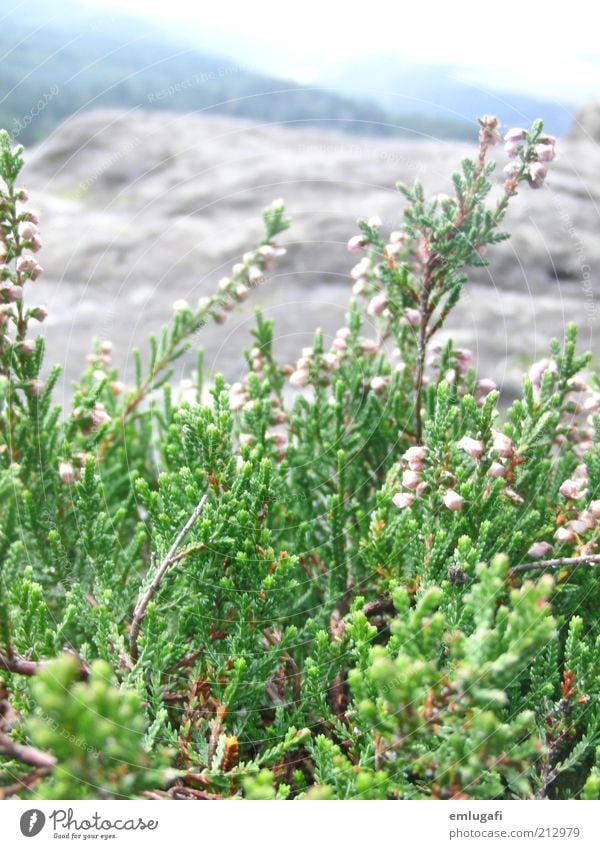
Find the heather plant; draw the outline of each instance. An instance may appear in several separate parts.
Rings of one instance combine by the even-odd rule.
[[[420,184],[399,187],[405,201],[396,230],[384,236],[379,218],[363,219],[347,247],[363,254],[350,273],[353,291],[346,324],[328,341],[320,329],[293,365],[277,362],[273,323],[258,313],[246,353],[246,377],[229,387],[218,374],[205,391],[201,349],[182,400],[171,385],[173,364],[197,339],[207,321],[222,322],[236,303],[248,297],[283,250],[276,240],[289,224],[279,200],[263,212],[264,236],[196,307],[177,299],[172,319],[143,356],[136,351],[133,386],[120,379],[109,341],[96,343],[73,394],[72,408],[63,412],[51,401],[58,370],[43,371],[44,342],[34,331],[48,310],[33,304],[40,240],[25,190],[18,185],[23,151],[0,136],[1,336],[0,343],[0,796],[7,798],[491,799],[600,798],[600,642],[597,634],[600,495],[600,383],[576,348],[575,326],[523,378],[522,395],[502,414],[494,380],[474,374],[470,353],[437,336],[468,282],[468,268],[489,262],[484,251],[507,236],[500,226],[520,190],[541,189],[556,148],[540,122],[504,135],[509,161],[502,184],[494,185],[489,149],[501,140],[496,118],[481,118],[478,156],[464,160],[453,178],[454,195],[428,197]]]

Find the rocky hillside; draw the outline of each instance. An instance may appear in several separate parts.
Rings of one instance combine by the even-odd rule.
[[[240,120],[160,113],[105,111],[87,113],[66,123],[27,156],[26,184],[41,213],[45,277],[35,285],[51,309],[46,328],[50,360],[61,362],[69,378],[78,373],[93,336],[113,339],[116,360],[128,373],[132,350],[167,318],[176,297],[194,301],[208,292],[260,233],[260,208],[276,197],[283,197],[295,224],[286,236],[288,253],[270,279],[225,326],[204,328],[207,367],[236,378],[256,304],[275,318],[280,354],[291,360],[310,339],[316,323],[331,333],[342,323],[350,290],[348,272],[356,260],[344,248],[358,216],[378,213],[389,230],[401,220],[402,200],[394,187],[397,180],[412,182],[418,176],[431,191],[450,191],[449,174],[471,147],[461,142],[380,140],[254,125]],[[600,148],[578,137],[563,143],[544,190],[522,190],[506,221],[514,237],[490,253],[491,267],[477,271],[453,323],[454,336],[475,350],[479,373],[492,375],[511,392],[526,353],[544,356],[550,336],[561,335],[565,323],[574,319],[581,327],[582,343],[599,353],[599,258]]]

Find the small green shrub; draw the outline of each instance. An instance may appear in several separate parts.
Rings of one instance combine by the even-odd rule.
[[[247,375],[231,388],[217,375],[204,405],[201,351],[190,387],[195,400],[176,403],[170,381],[173,363],[208,320],[219,321],[260,282],[281,250],[275,239],[289,225],[279,201],[264,211],[265,236],[196,308],[176,300],[172,322],[150,344],[145,364],[136,352],[134,386],[121,382],[107,342],[97,342],[64,416],[51,400],[58,369],[42,377],[44,341],[31,335],[47,309],[26,304],[39,275],[37,219],[17,183],[23,159],[5,134],[0,138],[1,321],[0,358],[0,795],[24,798],[336,798],[463,799],[598,798],[600,737],[597,549],[600,512],[600,383],[575,348],[575,327],[523,380],[523,393],[501,417],[494,382],[473,372],[469,352],[433,340],[460,297],[470,266],[485,264],[484,249],[508,236],[499,227],[520,186],[541,187],[555,148],[540,124],[506,134],[510,162],[499,198],[493,201],[488,149],[500,139],[495,118],[481,118],[479,156],[464,160],[454,177],[454,196],[427,198],[421,184],[400,188],[406,200],[401,225],[386,239],[378,219],[363,221],[348,247],[364,254],[351,273],[355,298],[331,345],[319,330],[294,367],[278,363],[273,352],[273,325],[258,313],[247,353]]]

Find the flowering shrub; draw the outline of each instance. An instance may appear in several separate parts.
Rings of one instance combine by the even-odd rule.
[[[38,223],[18,182],[22,153],[0,137],[1,294],[0,415],[0,795],[24,798],[296,798],[503,799],[600,797],[600,642],[595,634],[599,609],[597,576],[600,505],[600,384],[575,349],[575,328],[524,376],[522,396],[501,417],[494,382],[473,372],[470,352],[433,339],[459,299],[469,266],[486,264],[485,249],[508,236],[500,228],[509,204],[522,189],[541,187],[556,147],[539,122],[505,135],[510,160],[498,199],[492,202],[488,149],[499,141],[497,120],[486,115],[480,122],[479,155],[454,174],[454,195],[427,198],[421,184],[399,187],[406,200],[401,226],[384,239],[379,218],[362,221],[348,248],[363,255],[351,272],[354,294],[346,321],[329,346],[320,330],[294,365],[281,365],[273,354],[273,325],[258,313],[244,379],[230,387],[218,376],[202,405],[202,358],[188,388],[195,400],[174,403],[170,366],[206,321],[219,321],[260,282],[281,249],[275,239],[289,225],[279,201],[264,211],[265,237],[196,308],[176,300],[172,321],[150,345],[146,365],[136,353],[136,383],[125,386],[112,362],[110,343],[97,343],[65,415],[51,402],[57,369],[42,377],[44,343],[33,331],[47,308],[28,304],[40,273]]]

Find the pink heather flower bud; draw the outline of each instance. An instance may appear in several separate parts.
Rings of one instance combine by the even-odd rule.
[[[364,276],[368,271],[370,266],[368,258],[364,257],[352,269],[350,273],[352,278],[356,280]]]
[[[536,189],[541,187],[547,174],[547,168],[540,162],[534,162],[529,165],[529,175],[528,180],[530,187]]]
[[[342,327],[337,329],[336,333],[336,337],[344,339],[347,339],[351,334],[350,328],[346,327],[348,326],[344,326]]]
[[[593,500],[589,506],[589,510],[593,517],[597,519],[600,518],[600,500]]]
[[[359,341],[360,347],[363,353],[368,354],[375,354],[379,351],[379,347],[376,341],[371,339],[365,338],[361,338]]]
[[[37,321],[42,322],[46,319],[48,314],[48,308],[44,305],[39,305],[34,307],[29,310],[29,315]]]
[[[18,301],[22,301],[23,297],[23,287],[8,284],[8,285],[3,286],[2,291],[9,303],[13,303]]]
[[[19,233],[22,239],[26,241],[30,241],[38,237],[38,233],[37,229],[31,222],[26,222],[21,224],[19,228]]]
[[[332,348],[339,352],[343,352],[347,347],[347,343],[345,339],[340,337],[336,336],[332,343]]]
[[[416,490],[418,486],[421,481],[421,477],[419,472],[411,469],[408,469],[403,472],[402,481],[402,485],[407,489],[412,490]]]
[[[385,251],[388,257],[393,257],[400,252],[402,248],[402,244],[398,242],[394,243],[390,243],[385,246]]]
[[[111,340],[103,340],[100,344],[99,349],[101,354],[105,356],[109,356],[112,354],[113,346]]]
[[[406,450],[402,457],[409,465],[411,469],[416,470],[422,469],[427,450],[425,446],[414,446]]]
[[[372,228],[378,228],[382,226],[382,222],[380,217],[376,215],[369,218],[368,222],[368,226]]]
[[[554,537],[558,542],[567,544],[572,543],[576,541],[576,535],[574,531],[565,527],[561,527],[555,532]]]
[[[555,159],[556,155],[555,149],[554,145],[546,144],[536,144],[534,147],[534,151],[538,161],[541,162],[549,162]]]
[[[492,380],[488,378],[483,378],[477,381],[477,389],[481,394],[486,395],[493,391],[497,390],[497,384]]]
[[[355,235],[349,239],[347,244],[347,248],[349,252],[358,252],[363,249],[364,243],[364,237],[361,235]]]
[[[582,462],[576,467],[572,474],[573,479],[582,480],[586,480],[587,483],[588,475],[588,469],[586,463]]]
[[[189,310],[190,308],[188,302],[184,299],[178,299],[173,303],[172,308],[174,313],[181,313]]]
[[[594,393],[584,401],[583,408],[588,413],[592,412],[596,412],[600,407],[600,393]]]
[[[330,352],[325,352],[322,356],[323,363],[326,369],[331,370],[335,368],[338,364],[338,359],[335,354]]]
[[[380,392],[388,386],[389,382],[389,377],[381,376],[374,376],[371,380],[370,384],[371,388],[374,392]]]
[[[497,431],[492,431],[493,439],[493,447],[499,457],[506,458],[512,457],[513,451],[513,442],[508,436],[501,432]]]
[[[567,522],[567,527],[579,536],[581,536],[588,529],[586,521],[583,519],[574,519]]]
[[[220,291],[227,291],[231,284],[231,279],[228,277],[223,277],[218,280],[217,286]]]
[[[398,492],[392,497],[392,501],[395,506],[399,509],[405,509],[411,507],[414,501],[415,497],[413,493]]]
[[[61,481],[66,484],[71,485],[75,483],[77,479],[77,474],[73,466],[70,462],[60,462],[58,471],[59,475]]]
[[[404,312],[403,320],[410,325],[414,326],[418,326],[421,320],[421,316],[420,312],[416,309],[412,308],[407,308]]]
[[[16,190],[15,196],[17,200],[24,203],[29,200],[29,195],[26,189],[22,188]]]
[[[309,377],[308,371],[304,369],[300,369],[294,371],[290,376],[289,380],[292,386],[298,387],[302,387],[306,385],[308,381]]]
[[[504,141],[509,142],[518,142],[522,141],[525,137],[526,133],[525,129],[521,128],[510,128],[504,136]]]
[[[551,368],[551,361],[545,358],[532,364],[528,372],[529,379],[530,379],[534,388],[539,389],[541,384],[542,377],[546,371]]]
[[[448,369],[444,375],[444,380],[448,385],[452,385],[456,379],[456,371],[453,369]]]
[[[487,472],[487,476],[495,479],[504,477],[506,473],[506,469],[500,462],[494,461],[490,466]]]
[[[308,346],[301,348],[301,354],[303,358],[311,358],[313,355],[313,348],[309,346]]]
[[[495,116],[489,115],[485,115],[478,119],[480,126],[480,130],[479,137],[480,143],[484,143],[494,145],[499,141],[500,137],[498,132],[499,122]]]
[[[579,484],[576,480],[568,479],[561,484],[559,491],[561,495],[570,500],[579,500],[584,496],[585,490],[579,488]]]
[[[578,392],[587,392],[589,389],[589,387],[585,380],[583,380],[580,376],[576,376],[568,380],[568,385],[571,390]]]
[[[125,384],[121,381],[113,381],[110,385],[110,389],[111,393],[115,396],[119,396],[123,394],[125,390]]]
[[[43,274],[44,270],[42,266],[38,263],[36,261],[34,266],[30,273],[30,277],[32,281],[36,280]]]
[[[35,260],[32,256],[26,255],[22,255],[17,258],[16,267],[17,271],[20,273],[28,274],[32,272],[37,264]]]
[[[509,180],[517,177],[517,176],[521,168],[521,163],[516,161],[512,161],[503,168],[503,172]]]
[[[457,493],[456,491],[452,490],[448,490],[443,497],[443,502],[446,507],[452,511],[458,511],[462,509],[464,502],[464,498]]]
[[[536,542],[529,548],[528,553],[529,557],[535,559],[539,559],[544,557],[548,555],[552,550],[552,545],[547,542],[543,541]]]
[[[460,373],[464,374],[473,360],[473,352],[469,349],[462,348],[458,348],[456,351],[457,363]]]
[[[367,279],[365,277],[361,277],[356,280],[352,287],[352,291],[354,295],[359,296],[363,294],[366,288],[367,283]]]
[[[507,155],[512,159],[516,157],[518,153],[519,149],[519,143],[510,141],[504,145],[504,149]]]
[[[27,221],[35,225],[39,225],[39,217],[37,212],[31,211],[24,212],[22,216],[24,221]]]
[[[91,411],[91,423],[93,429],[97,429],[103,424],[111,420],[109,415],[107,414],[103,404],[101,403],[96,403],[93,407]]]
[[[373,297],[369,303],[367,311],[370,316],[376,317],[381,315],[388,304],[387,296],[383,293],[379,293]]]
[[[248,433],[240,433],[239,439],[240,445],[246,445],[250,444],[253,440],[253,435]]]
[[[586,529],[591,530],[595,528],[597,523],[596,518],[590,510],[583,510],[579,515],[579,519],[584,522]]]
[[[465,436],[457,443],[457,447],[475,460],[479,460],[484,450],[484,445],[482,441],[474,439],[468,436]]]
[[[19,344],[19,348],[23,356],[27,357],[31,355],[35,350],[35,342],[30,339],[24,339]]]
[[[44,389],[44,384],[42,380],[37,379],[33,379],[29,381],[29,387],[31,394],[35,397],[39,397],[42,393]]]
[[[251,284],[255,284],[259,282],[263,279],[263,272],[259,266],[255,265],[251,265],[248,270],[248,279]]]

